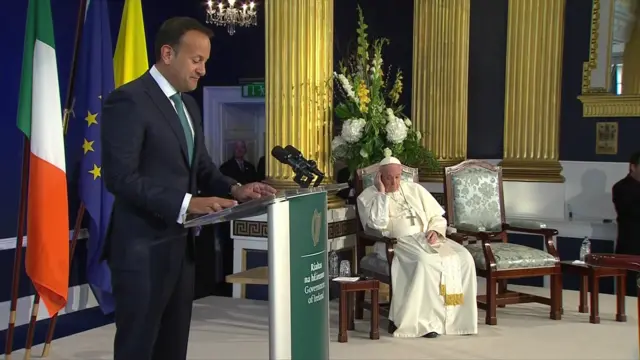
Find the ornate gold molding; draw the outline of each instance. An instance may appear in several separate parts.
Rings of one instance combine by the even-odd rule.
[[[597,60],[598,56],[598,49],[600,37],[599,29],[600,27],[600,9],[601,5],[600,0],[593,0],[592,7],[591,29],[590,40],[589,57],[587,62],[583,63],[582,90],[582,95],[591,94],[610,94],[607,88],[603,87],[591,87],[591,72],[596,69],[598,64]],[[607,77],[607,86],[611,80]],[[611,55],[609,52],[607,59],[610,59]]]
[[[609,91],[610,80],[610,76],[607,77],[606,87],[591,87],[592,73],[598,67],[598,50],[600,41],[604,38],[608,43],[606,57],[607,61],[606,68],[608,70],[611,59],[611,44],[612,34],[611,29],[607,34],[600,34],[601,18],[600,14],[601,8],[601,0],[593,0],[592,11],[589,57],[587,62],[583,63],[582,90],[582,95],[577,97],[583,103],[583,117],[635,117],[640,116],[640,95],[615,95]],[[613,12],[614,1],[610,1],[610,18],[608,22],[610,28],[613,18],[614,10]],[[600,35],[608,36],[606,38]]]
[[[563,169],[559,161],[539,161],[531,160],[527,161],[515,160],[504,160],[498,164],[502,167],[503,180],[507,181],[528,182],[562,183],[564,183],[565,179],[561,174]]]
[[[435,154],[443,167],[459,163],[466,158],[467,144],[468,78],[470,24],[470,0],[414,0],[412,96],[412,118],[416,127],[424,135],[421,143]],[[443,173],[441,168],[440,171],[428,172],[421,170],[420,181],[431,182],[443,182]]]
[[[508,20],[504,130],[503,179],[513,181],[544,182],[564,182],[564,178],[560,175],[562,168],[559,162],[559,140],[562,72],[562,58],[564,39],[565,0],[547,0],[543,2],[537,1],[509,1]]]
[[[635,95],[640,94],[640,62],[637,60],[640,59],[640,26],[637,25],[637,19],[634,26],[631,35],[624,47],[623,60],[624,70],[622,74],[622,81],[623,85],[622,90],[623,95]],[[635,11],[636,18],[640,13],[640,7],[637,7]]]
[[[582,95],[577,98],[583,103],[583,117],[635,117],[640,116],[640,95],[615,95],[611,94],[601,95]]]

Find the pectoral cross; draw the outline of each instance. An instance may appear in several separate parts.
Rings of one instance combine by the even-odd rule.
[[[413,226],[416,225],[415,220],[418,217],[412,212],[414,211],[408,210],[409,214],[407,217],[411,222],[412,227]]]

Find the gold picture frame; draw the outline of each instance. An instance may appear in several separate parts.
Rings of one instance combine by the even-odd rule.
[[[616,155],[618,152],[618,122],[597,122],[596,125],[596,155]]]
[[[583,117],[640,117],[640,94],[615,95],[608,90],[610,86],[610,76],[605,76],[610,70],[611,46],[613,38],[613,28],[615,0],[592,0],[591,38],[588,61],[583,64],[582,93],[578,98],[583,106]],[[597,85],[592,83],[592,75],[597,78],[606,78],[606,83]],[[601,17],[601,12],[608,15]]]

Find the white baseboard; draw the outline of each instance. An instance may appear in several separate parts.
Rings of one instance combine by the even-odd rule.
[[[0,239],[0,251],[5,250],[12,249],[16,248],[17,241],[17,237],[8,238]],[[89,235],[87,229],[81,229],[78,239],[87,239]],[[24,235],[22,245],[24,247],[27,245],[28,237]],[[73,230],[69,230],[69,242],[73,238],[73,234],[74,234]]]
[[[61,315],[69,314],[78,311],[93,308],[99,306],[88,284],[69,287],[68,300],[66,307],[58,313]],[[16,325],[17,326],[28,324],[30,320],[32,307],[34,296],[23,297],[18,299]],[[0,331],[7,330],[10,312],[10,301],[0,302]],[[44,304],[40,303],[37,320],[48,319],[50,316]]]

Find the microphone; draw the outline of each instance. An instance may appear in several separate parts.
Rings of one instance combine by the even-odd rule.
[[[298,149],[291,145],[286,145],[285,150],[300,162],[307,164],[307,169],[311,172],[316,175],[316,180],[313,186],[319,186],[326,175],[318,169],[316,161],[305,159],[301,152]]]
[[[297,158],[298,160],[307,164],[307,166],[311,172],[318,176],[324,177],[324,173],[321,172],[317,167],[317,163],[314,161],[305,159],[301,152],[296,148],[291,145],[287,145],[285,148],[286,151],[290,153],[293,157]]]
[[[288,165],[292,167],[295,173],[301,172],[307,174],[312,177],[312,173],[308,169],[308,164],[303,160],[299,158],[294,156],[289,152],[280,146],[275,146],[271,152],[272,156],[282,163]]]

